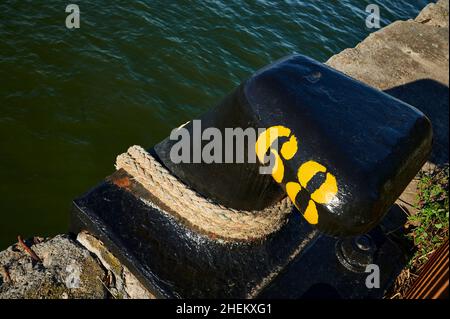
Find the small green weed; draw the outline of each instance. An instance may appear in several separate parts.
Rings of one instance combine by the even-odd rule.
[[[429,255],[443,243],[448,238],[449,228],[449,199],[448,195],[449,165],[442,166],[429,172],[421,172],[419,176],[418,193],[417,214],[410,216],[408,221],[412,224],[417,226],[407,236],[415,241],[413,242],[418,250],[410,262],[410,267],[417,270],[428,260]]]

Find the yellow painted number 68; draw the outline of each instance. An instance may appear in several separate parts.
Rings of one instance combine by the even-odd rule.
[[[332,199],[336,196],[338,189],[336,178],[329,172],[326,167],[312,160],[303,163],[298,169],[297,174],[297,181],[290,181],[286,183],[286,191],[289,197],[300,211],[295,199],[302,188],[306,188],[310,180],[318,173],[326,173],[325,181],[310,195],[307,207],[303,214],[304,218],[311,224],[318,224],[319,220],[318,210],[316,204],[325,204],[330,203]],[[255,145],[255,149],[258,159],[261,163],[265,163],[265,156],[268,150],[273,154],[275,161],[271,172],[272,176],[277,183],[282,183],[284,176],[284,164],[283,160],[289,160],[293,158],[298,150],[298,142],[296,136],[292,134],[289,128],[282,126],[274,126],[267,129],[259,135]],[[280,155],[277,149],[272,147],[273,143],[280,137],[290,138],[281,146]]]

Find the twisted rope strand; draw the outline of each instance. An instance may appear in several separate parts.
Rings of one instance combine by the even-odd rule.
[[[286,220],[286,215],[292,211],[292,202],[286,198],[272,206],[260,211],[244,211],[231,209],[215,203],[199,194],[183,183],[174,176],[153,157],[140,146],[131,146],[127,152],[118,156],[116,162],[116,169],[123,169],[165,205],[182,218],[193,226],[207,233],[212,234],[227,240],[253,240],[262,239],[279,229]]]

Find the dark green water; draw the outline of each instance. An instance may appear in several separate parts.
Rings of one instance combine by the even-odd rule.
[[[380,4],[382,26],[399,19],[413,18],[429,2],[424,0],[360,1],[235,1],[113,1],[107,0],[77,1],[81,11],[81,29],[69,30],[65,28],[65,7],[72,1],[0,1],[0,249],[16,241],[16,236],[52,235],[66,231],[71,200],[89,189],[114,170],[115,157],[132,145],[151,146],[168,135],[171,129],[204,112],[255,70],[281,57],[294,52],[302,53],[322,61],[348,47],[353,47],[371,32],[365,25],[365,8],[370,3]]]

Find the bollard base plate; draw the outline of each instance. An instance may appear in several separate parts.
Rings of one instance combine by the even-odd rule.
[[[123,170],[119,170],[95,188],[74,201],[71,219],[71,230],[74,234],[84,230],[99,238],[106,246],[142,283],[151,293],[160,298],[359,298],[381,298],[405,264],[406,259],[403,250],[386,233],[401,226],[404,221],[397,214],[389,213],[383,222],[370,233],[376,245],[373,261],[380,269],[379,289],[370,289],[365,286],[368,273],[355,272],[348,269],[339,262],[335,249],[337,239],[320,234],[307,224],[295,209],[289,214],[286,224],[277,232],[260,241],[254,242],[225,242],[200,234],[177,220],[161,208],[151,194]]]

